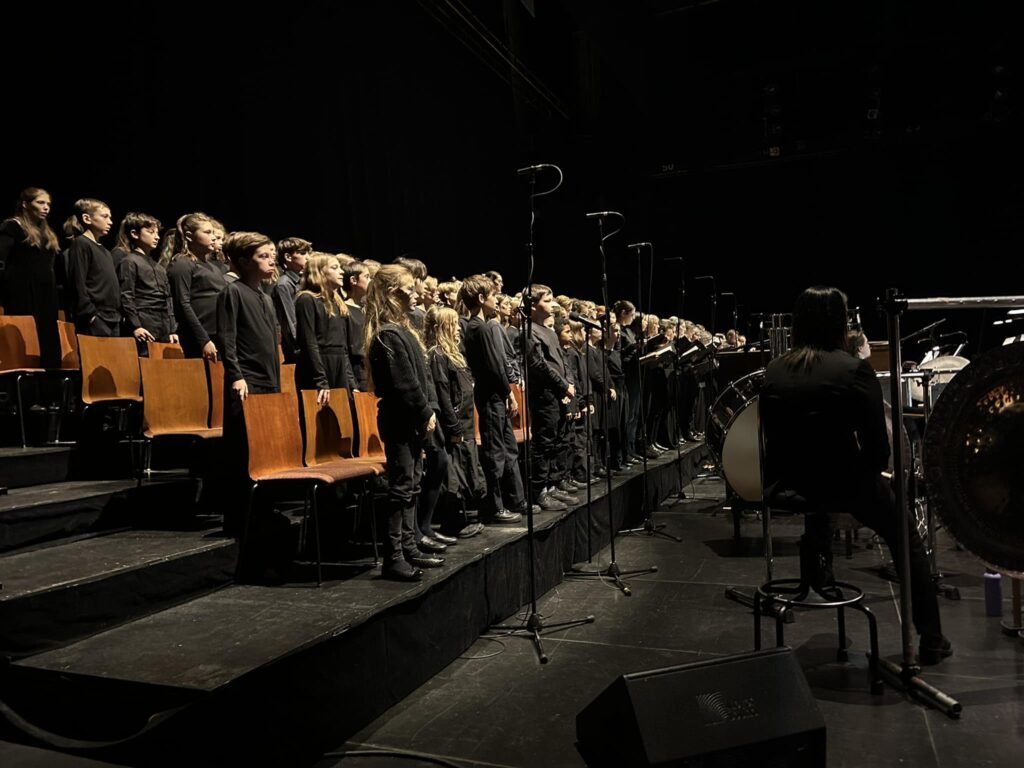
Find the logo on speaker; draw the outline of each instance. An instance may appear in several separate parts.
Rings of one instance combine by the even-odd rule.
[[[753,698],[733,700],[728,699],[724,693],[719,691],[699,695],[695,697],[701,715],[706,726],[719,725],[725,723],[754,718],[759,715]]]

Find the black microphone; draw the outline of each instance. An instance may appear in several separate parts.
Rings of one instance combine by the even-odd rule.
[[[735,296],[735,292],[720,292],[719,296]],[[699,279],[701,278],[697,278],[695,279]]]
[[[516,171],[517,175],[524,175],[538,172],[545,169],[555,167],[549,164],[538,164],[521,168]]]
[[[613,217],[617,217],[621,219],[625,219],[621,213],[614,211],[600,211],[598,212],[593,212],[585,214],[587,219],[595,219]]]
[[[597,322],[583,316],[576,312],[569,312],[569,316],[570,320],[580,323],[586,327],[597,330],[602,330],[602,326]]]
[[[630,244],[626,247],[633,249],[639,249],[644,247],[653,248],[652,243],[648,242],[639,242],[637,243]]]
[[[715,279],[713,275],[706,275],[702,276],[699,276],[692,279],[699,280],[709,280],[707,279],[713,280]]]
[[[941,318],[941,319],[915,332],[908,335],[900,340],[900,343],[905,343],[911,340],[916,339],[922,336],[928,335],[936,328],[940,325],[946,322],[946,318]]]
[[[677,262],[677,261],[681,262],[685,259],[684,258],[680,256],[681,257],[667,257],[662,259],[663,262]]]

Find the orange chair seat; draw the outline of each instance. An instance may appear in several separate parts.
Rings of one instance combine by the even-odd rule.
[[[365,464],[345,461],[320,464],[313,467],[285,470],[271,473],[253,479],[260,482],[268,481],[299,480],[318,482],[328,484],[375,474],[373,468]]]
[[[147,428],[144,432],[144,436],[151,439],[159,436],[184,435],[195,437],[202,439],[220,438],[224,435],[222,428],[190,429],[191,428],[173,429],[168,429],[156,431]]]

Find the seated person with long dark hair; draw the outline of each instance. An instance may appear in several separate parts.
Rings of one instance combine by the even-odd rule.
[[[760,397],[766,447],[765,454],[766,499],[777,498],[785,492],[806,500],[809,513],[804,542],[827,560],[830,556],[829,512],[847,512],[882,536],[899,564],[898,527],[899,518],[890,484],[881,474],[887,467],[890,450],[886,429],[881,388],[870,365],[846,352],[847,308],[845,295],[836,288],[814,287],[806,289],[798,298],[793,315],[793,350],[769,363]],[[911,523],[908,533],[910,538],[910,580],[914,624],[920,636],[920,662],[933,665],[952,653],[949,641],[942,635],[938,603],[922,541]]]

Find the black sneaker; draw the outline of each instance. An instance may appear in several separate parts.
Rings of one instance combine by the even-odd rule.
[[[503,509],[494,514],[488,522],[491,524],[497,524],[501,525],[516,524],[522,520],[522,515],[519,513]]]
[[[953,650],[950,641],[945,637],[940,635],[938,638],[931,638],[922,636],[918,651],[918,656],[920,664],[927,666],[935,665],[939,663],[944,659],[953,655]]]
[[[417,548],[422,552],[436,554],[443,554],[447,549],[446,545],[429,537],[423,537],[417,544]]]
[[[417,550],[405,552],[405,560],[412,566],[419,568],[434,568],[442,566],[446,560],[442,557]]]
[[[546,495],[559,501],[568,506],[574,506],[578,504],[579,500],[576,496],[557,490],[551,490]]]
[[[457,537],[461,539],[466,539],[480,534],[485,528],[483,524],[478,522],[474,522],[468,524],[458,531]]]
[[[388,579],[400,581],[418,581],[422,579],[423,573],[421,569],[414,567],[403,558],[386,563],[382,570],[382,576]]]
[[[542,494],[538,500],[538,504],[541,510],[550,512],[551,511],[565,511],[569,507],[550,492],[547,493]]]
[[[569,479],[564,479],[557,484],[557,489],[562,492],[571,495],[575,495],[578,493],[578,489]]]

